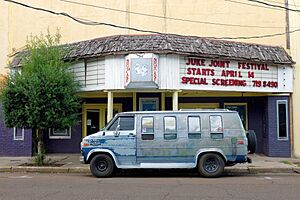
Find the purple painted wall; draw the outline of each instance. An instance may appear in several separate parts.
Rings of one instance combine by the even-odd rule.
[[[289,98],[287,97],[268,97],[267,104],[267,124],[266,128],[267,132],[266,136],[267,146],[265,149],[266,150],[265,154],[272,157],[291,157],[290,138],[290,133],[289,120],[288,123],[288,139],[286,140],[278,140],[277,131],[277,105],[276,101],[279,100],[287,100],[289,104]],[[288,117],[290,112],[288,108]]]
[[[179,98],[179,103],[220,103],[220,108],[223,108],[224,103],[247,103],[248,107],[248,129],[255,131],[257,138],[258,144],[256,153],[262,153],[268,156],[281,157],[291,157],[290,134],[288,140],[277,140],[277,119],[276,100],[288,100],[288,97],[255,97],[215,98],[189,97],[188,98]],[[172,110],[172,98],[168,97],[166,99],[166,110]]]
[[[2,108],[2,106],[0,103],[0,156],[32,156],[32,133],[31,129],[25,129],[24,134],[24,140],[14,140],[14,132],[13,128],[9,128],[5,127],[4,120],[4,116]]]
[[[258,144],[257,153],[262,153],[268,156],[281,157],[291,157],[290,138],[290,134],[287,140],[277,140],[277,117],[276,100],[289,100],[289,97],[256,97],[224,98],[206,98],[198,97],[194,98],[190,97],[188,98],[179,98],[179,103],[220,103],[221,109],[225,103],[242,103],[246,102],[248,106],[248,127],[256,132]],[[9,129],[4,126],[2,109],[0,104],[0,156],[32,156],[32,130],[26,130],[25,133],[24,141],[13,141],[13,129]],[[72,128],[71,139],[49,139],[49,133],[47,131],[44,137],[45,141],[46,152],[51,153],[80,153],[80,144],[82,137],[82,132],[81,117],[80,115],[77,125]],[[114,103],[122,103],[123,107],[123,111],[132,111],[132,98],[115,98]],[[105,103],[107,102],[106,98],[92,99],[85,99],[86,103]],[[166,99],[166,110],[172,110],[172,98],[168,97]],[[149,97],[153,95],[138,94],[138,97]],[[157,93],[154,97],[160,97]]]
[[[73,126],[71,130],[71,139],[49,139],[49,132],[47,131],[45,131],[44,139],[45,143],[45,148],[47,153],[79,153],[80,151],[80,144],[82,137],[82,130],[81,121],[80,121],[76,124],[78,125]]]
[[[45,131],[45,135],[44,136],[46,152],[49,153],[79,153],[80,151],[80,143],[82,139],[82,126],[81,117],[83,116],[79,115],[78,121],[77,125],[72,127],[71,134],[71,139],[51,139],[50,140],[48,131]],[[125,111],[132,111],[132,98],[114,98],[114,103],[122,103],[122,110]],[[85,103],[107,103],[107,99],[105,98],[89,98],[84,100]]]

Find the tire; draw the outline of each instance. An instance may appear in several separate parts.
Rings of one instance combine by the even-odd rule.
[[[225,163],[222,157],[219,155],[215,153],[208,153],[201,156],[198,163],[198,172],[204,177],[210,177],[208,178],[214,177],[218,177],[223,173],[224,169]]]
[[[108,177],[113,173],[114,169],[114,162],[110,156],[104,154],[100,154],[93,157],[90,163],[90,170],[92,174],[96,177]]]
[[[249,154],[254,154],[256,152],[257,140],[255,132],[252,130],[248,130],[246,136],[247,134],[248,144],[248,150]]]

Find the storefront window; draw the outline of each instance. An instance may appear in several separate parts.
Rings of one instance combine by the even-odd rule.
[[[281,140],[287,140],[288,138],[288,115],[287,109],[288,111],[288,105],[286,100],[281,100],[277,101],[277,131],[278,139]]]
[[[139,101],[139,110],[142,111],[157,111],[159,108],[159,99],[157,98],[140,98]]]
[[[24,128],[18,128],[14,127],[14,140],[24,140]]]
[[[56,129],[50,128],[49,131],[49,138],[52,139],[70,139],[71,137],[71,128],[63,129]]]

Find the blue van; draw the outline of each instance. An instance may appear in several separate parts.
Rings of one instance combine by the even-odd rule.
[[[231,166],[237,163],[243,163],[252,161],[247,157],[248,151],[248,140],[239,116],[236,111],[222,110],[182,110],[178,111],[151,111],[129,112],[118,113],[107,125],[104,129],[96,133],[83,138],[81,145],[82,156],[80,158],[83,163],[89,163],[92,174],[97,177],[106,177],[112,175],[115,168],[125,169],[140,168],[197,168],[200,174],[205,177],[217,177],[221,175],[226,165]]]

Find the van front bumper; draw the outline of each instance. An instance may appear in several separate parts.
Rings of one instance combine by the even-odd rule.
[[[81,156],[80,155],[79,160],[82,164],[85,164],[86,163],[84,157],[85,156]]]

